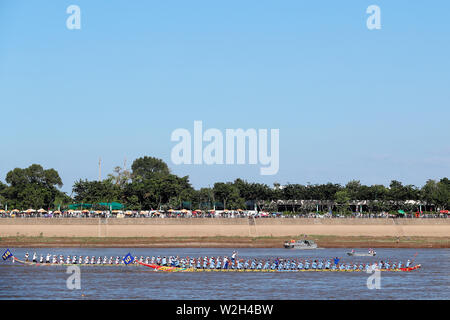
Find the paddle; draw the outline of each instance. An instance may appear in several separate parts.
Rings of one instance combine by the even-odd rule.
[[[413,263],[418,253],[419,252],[416,252],[411,262],[411,266],[413,266]]]

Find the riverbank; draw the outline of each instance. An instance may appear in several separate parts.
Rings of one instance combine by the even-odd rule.
[[[109,248],[116,247],[153,248],[282,248],[284,242],[290,239],[285,237],[110,237],[106,238],[92,237],[33,237],[13,236],[13,237],[0,237],[0,247],[29,247],[42,248],[49,247],[68,248],[72,247],[83,248]],[[336,236],[308,235],[307,239],[314,240],[321,248],[434,248],[450,248],[450,237],[374,237],[352,236]],[[294,238],[300,238],[300,235]]]
[[[164,219],[139,218],[125,219],[73,218],[52,219],[40,218],[19,218],[17,219],[0,219],[0,237],[33,237],[62,238],[66,237],[83,238],[188,238],[193,236],[203,238],[225,237],[272,238],[291,238],[302,234],[322,236],[345,237],[405,237],[446,238],[450,237],[450,219],[316,219],[312,218],[292,219],[250,219],[240,218],[230,219],[226,218]]]

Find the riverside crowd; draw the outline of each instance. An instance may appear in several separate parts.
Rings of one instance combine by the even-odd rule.
[[[322,218],[326,219],[333,218],[356,218],[360,219],[375,218],[448,218],[449,214],[448,210],[442,210],[438,212],[423,213],[406,213],[401,215],[394,213],[385,212],[375,213],[365,213],[355,212],[347,214],[310,212],[308,213],[285,213],[279,212],[232,210],[174,210],[126,211],[117,210],[107,211],[71,210],[63,211],[47,211],[43,209],[35,210],[29,209],[24,211],[14,210],[10,211],[0,210],[0,218],[34,218],[38,217],[43,218],[137,218],[290,218],[294,219],[299,218]]]

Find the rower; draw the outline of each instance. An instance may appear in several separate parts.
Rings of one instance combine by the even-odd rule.
[[[238,252],[234,251],[233,250],[231,258],[233,264],[235,262],[237,253]]]
[[[406,265],[406,269],[407,268],[410,266],[411,262],[408,258]]]
[[[64,264],[64,257],[65,256],[61,255],[59,257],[59,264]]]
[[[83,262],[82,258],[83,260],[83,258],[81,255],[79,258],[79,264],[82,264]]]
[[[54,264],[58,263],[57,262],[57,259],[56,255],[53,255],[52,262]]]
[[[66,264],[70,264],[71,263],[71,259],[70,256],[67,256],[66,260]]]
[[[145,264],[149,264],[149,257],[147,256],[145,260]]]
[[[319,261],[318,268],[320,271],[323,267],[323,262],[321,261]]]
[[[297,268],[298,270],[302,270],[303,269],[303,265],[302,261],[299,261],[298,264]]]
[[[216,262],[216,269],[221,269],[221,265],[222,267],[220,257],[217,257]]]
[[[261,270],[263,267],[263,261],[259,260],[257,265],[256,268],[257,270]]]
[[[29,260],[29,256],[28,251],[25,255],[25,261],[28,262]]]
[[[228,257],[226,255],[223,259],[223,267],[224,269],[228,269],[229,265]]]
[[[32,262],[37,263],[37,256],[35,251],[33,254],[33,258]]]
[[[398,267],[399,269],[402,268],[402,263],[400,260],[398,263]]]
[[[164,256],[161,261],[161,265],[164,266],[166,266],[167,262],[167,260],[165,256]]]
[[[84,260],[85,265],[86,264],[89,264],[90,260],[89,261],[89,256],[86,256]]]
[[[48,253],[46,257],[46,261],[44,262],[49,263],[50,263],[50,257],[51,257],[49,253]]]
[[[94,264],[95,264],[95,256],[92,256],[91,258],[91,262],[89,263]]]
[[[44,262],[44,259],[42,253],[40,256],[39,262],[42,263]]]
[[[75,254],[72,258],[72,264],[77,264],[77,257]]]

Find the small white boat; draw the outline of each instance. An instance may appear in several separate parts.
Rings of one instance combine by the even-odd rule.
[[[352,256],[359,256],[363,257],[370,256],[376,256],[376,252],[374,251],[373,251],[366,253],[359,253],[352,251],[351,252],[347,252],[347,255]]]
[[[300,240],[294,241],[296,240],[290,240],[292,241],[286,242],[284,243],[284,247],[288,249],[319,249],[316,243],[312,240]]]

